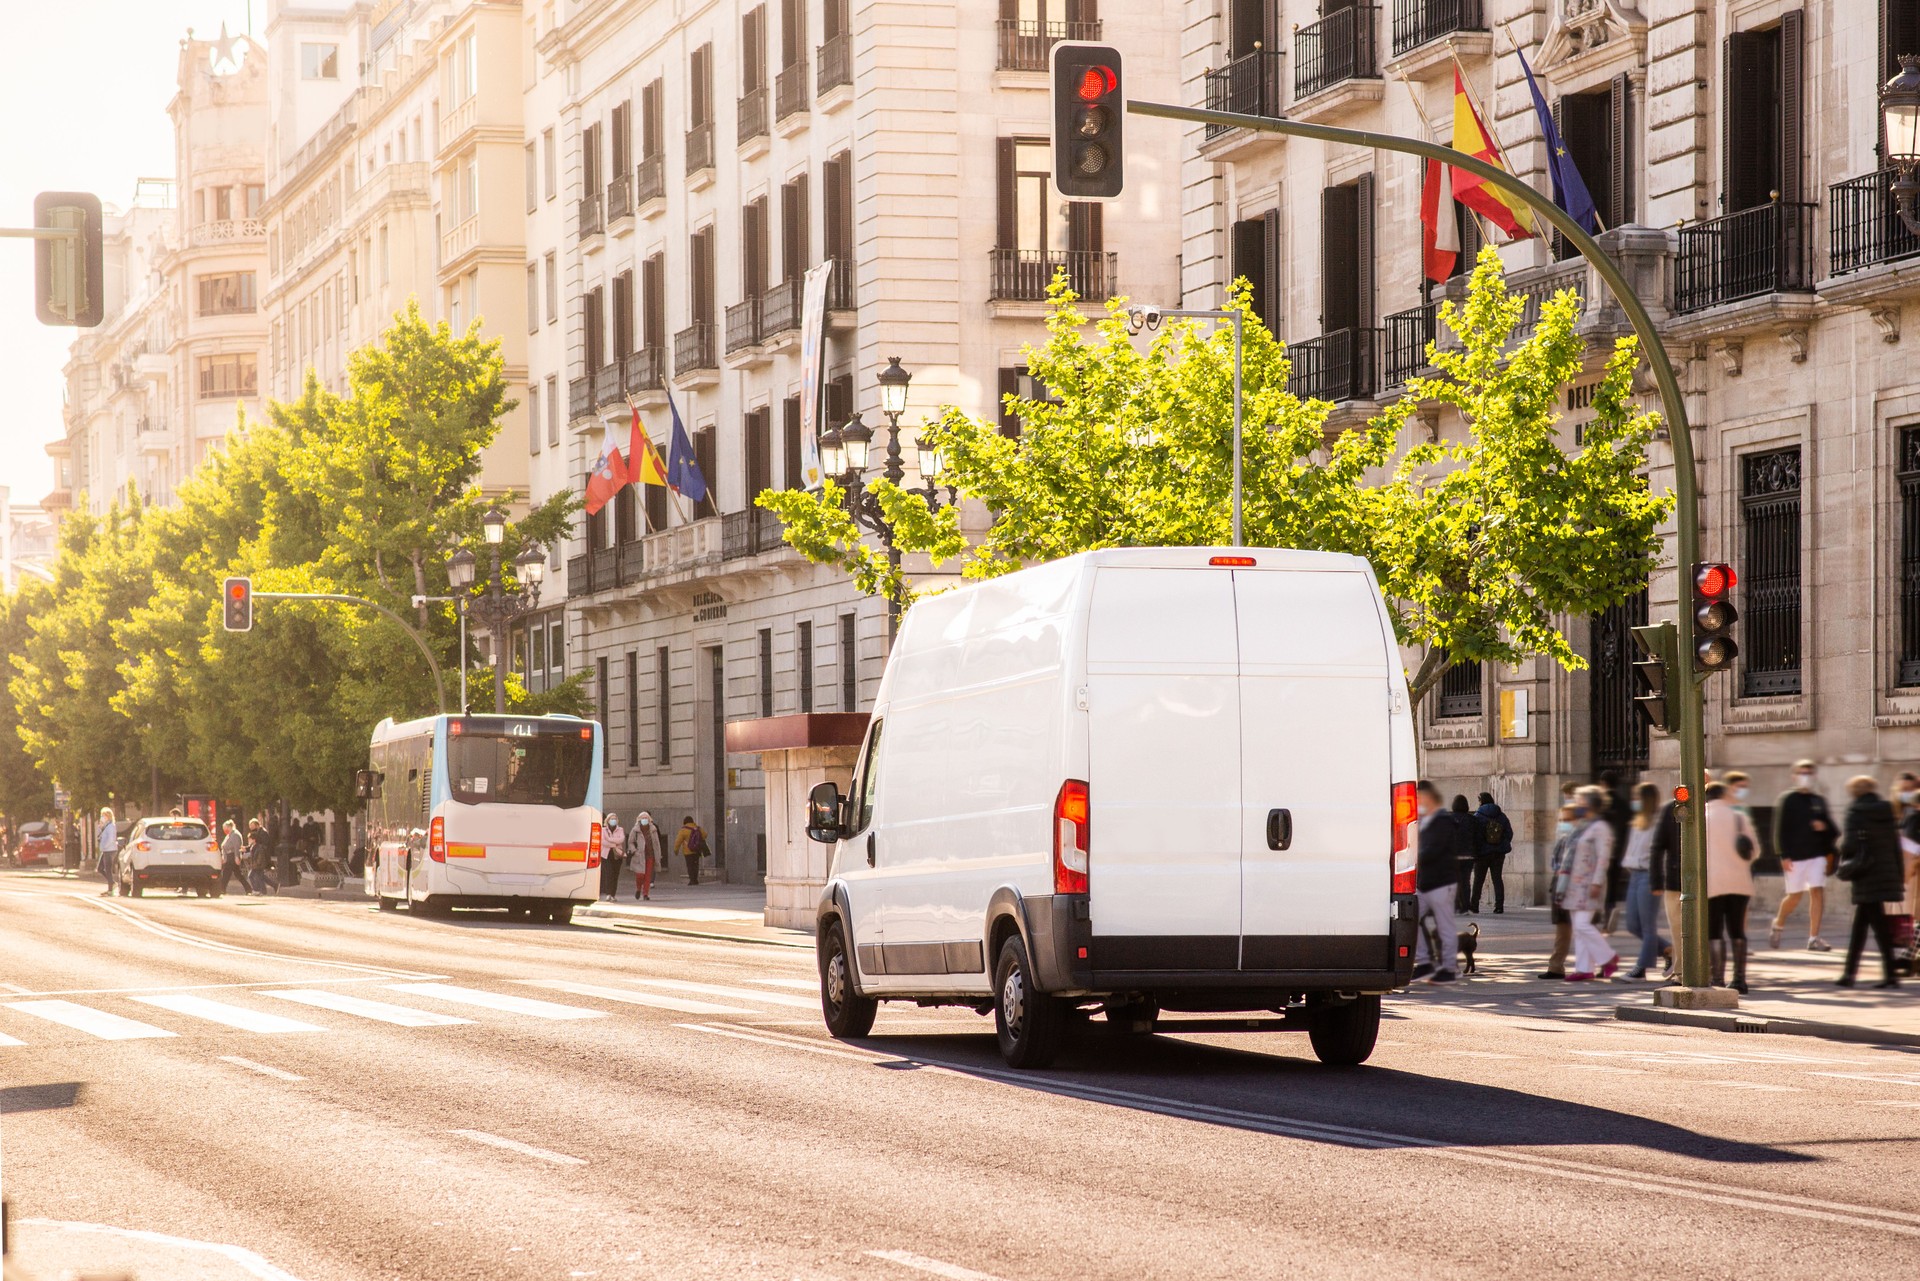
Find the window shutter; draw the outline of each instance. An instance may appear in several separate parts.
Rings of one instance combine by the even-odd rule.
[[[1019,13],[1019,0],[999,0],[999,17],[1003,20],[1017,20]]]
[[[1252,289],[1252,300],[1256,314],[1264,311],[1265,301],[1263,288],[1266,274],[1263,258],[1264,240],[1261,220],[1248,219],[1232,223],[1230,248],[1231,260],[1229,269],[1232,280],[1247,279]]]
[[[1277,207],[1267,211],[1262,218],[1262,274],[1261,289],[1263,305],[1260,311],[1261,319],[1271,334],[1277,336],[1280,332],[1281,302],[1281,223],[1280,212]]]
[[[1804,10],[1794,10],[1783,15],[1779,30],[1780,189],[1782,201],[1790,204],[1802,201],[1804,185],[1804,135],[1805,127]]]
[[[1328,333],[1358,327],[1357,294],[1355,288],[1357,237],[1357,210],[1355,206],[1355,187],[1323,188],[1321,238],[1321,333]]]
[[[1605,213],[1608,227],[1623,226],[1634,219],[1630,184],[1633,171],[1633,145],[1630,77],[1623,73],[1614,78],[1610,92],[1609,167],[1609,207]]]
[[[1769,203],[1776,188],[1787,198],[1782,162],[1785,139],[1781,136],[1783,87],[1776,84],[1782,53],[1777,41],[1784,31],[1734,32],[1726,39],[1722,134],[1722,213],[1731,213]]]
[[[1369,330],[1375,327],[1375,293],[1374,178],[1371,172],[1360,176],[1355,185],[1356,270],[1355,275],[1357,297],[1356,316],[1358,329]]]
[[[1566,144],[1567,124],[1565,105],[1565,95],[1556,95],[1552,102],[1550,112],[1555,130]],[[1578,254],[1561,232],[1555,230],[1550,232],[1552,257],[1557,262]],[[1461,264],[1459,269],[1470,271],[1470,264]],[[1548,191],[1551,195],[1551,172],[1548,176]]]
[[[803,472],[802,449],[801,397],[792,395],[783,401],[783,482],[787,489],[801,489],[805,487]]]
[[[1727,37],[1723,42],[1721,120],[1721,179],[1720,194],[1722,213],[1731,212],[1733,208],[1734,178],[1734,161],[1732,149],[1733,131],[1732,116],[1735,98],[1734,79],[1737,33]]]
[[[838,257],[842,248],[838,243],[836,237],[840,221],[838,206],[841,190],[838,174],[840,163],[839,157],[831,157],[823,163],[823,214],[826,257]]]
[[[1011,437],[1019,435],[1021,424],[1019,417],[1007,407],[1006,397],[1019,394],[1019,369],[1014,367],[1001,367],[998,371],[998,403],[997,423],[1001,434]]]
[[[1099,21],[1097,0],[1067,0],[1067,21],[1071,23],[1092,23]],[[1077,35],[1070,38],[1083,38]]]
[[[1012,138],[1002,138],[997,141],[997,177],[996,181],[997,245],[1003,249],[1012,249],[1017,245],[1015,222],[1015,144]]]

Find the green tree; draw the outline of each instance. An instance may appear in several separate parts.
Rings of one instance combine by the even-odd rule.
[[[1287,352],[1254,317],[1244,280],[1230,303],[1244,314],[1243,395],[1244,436],[1244,538],[1247,544],[1348,552],[1371,561],[1403,644],[1421,653],[1409,682],[1416,700],[1426,694],[1450,662],[1550,656],[1567,668],[1583,665],[1554,619],[1596,610],[1639,590],[1651,566],[1670,499],[1652,494],[1642,473],[1658,419],[1632,404],[1633,342],[1617,343],[1594,397],[1595,418],[1569,453],[1556,426],[1560,389],[1580,373],[1585,342],[1575,331],[1579,299],[1567,292],[1547,303],[1532,334],[1511,342],[1525,300],[1506,289],[1497,253],[1482,252],[1464,306],[1442,305],[1441,320],[1457,341],[1430,354],[1436,371],[1367,423],[1341,432],[1328,427],[1332,405],[1289,392]],[[1009,439],[994,424],[947,407],[923,432],[947,460],[942,481],[985,507],[989,524],[977,537],[964,532],[956,507],[931,512],[920,497],[879,479],[867,486],[895,526],[897,546],[981,578],[1099,547],[1221,545],[1230,542],[1232,348],[1230,330],[1178,321],[1138,348],[1129,334],[1123,300],[1113,300],[1092,328],[1062,279],[1054,284],[1047,342],[1025,354],[1048,399],[1008,398],[1023,431]],[[829,481],[820,492],[768,491],[756,501],[782,517],[788,542],[811,559],[843,568],[862,590],[910,602],[912,587],[861,534],[844,508],[844,491]],[[1467,427],[1458,441],[1414,440],[1421,403],[1455,405]]]
[[[19,821],[42,818],[53,811],[53,780],[37,763],[20,734],[21,718],[11,697],[0,697],[0,811]],[[31,620],[34,613],[46,607],[51,595],[45,584],[29,576],[14,593],[0,595],[0,652],[10,657],[1,677],[10,680],[14,674],[11,656],[22,655],[32,635]]]

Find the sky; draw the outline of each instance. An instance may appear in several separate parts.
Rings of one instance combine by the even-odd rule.
[[[166,108],[175,88],[180,40],[191,27],[199,38],[215,38],[224,20],[235,34],[247,30],[249,0],[66,0],[58,3],[8,3],[10,36],[0,57],[0,226],[23,227],[31,224],[33,198],[41,190],[93,191],[108,205],[129,205],[137,178],[173,176],[172,131]],[[75,330],[41,326],[34,316],[32,242],[0,238],[0,387],[5,389],[6,410],[0,417],[0,485],[11,486],[16,501],[37,502],[52,488],[53,471],[44,444],[62,435],[62,366]],[[264,25],[266,0],[251,0],[256,36]]]

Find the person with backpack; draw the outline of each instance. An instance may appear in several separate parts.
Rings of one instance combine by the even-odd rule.
[[[706,835],[692,815],[684,817],[682,826],[675,838],[675,849],[684,857],[690,886],[697,886],[700,882],[700,861],[710,853]]]
[[[1478,793],[1479,808],[1474,812],[1481,833],[1481,846],[1475,857],[1470,897],[1470,911],[1476,915],[1480,912],[1484,887],[1491,880],[1494,899],[1493,913],[1504,913],[1504,861],[1512,849],[1513,833],[1511,822],[1489,792]]]

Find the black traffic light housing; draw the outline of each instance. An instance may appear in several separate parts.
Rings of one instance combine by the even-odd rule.
[[[37,317],[42,324],[88,328],[98,326],[104,320],[103,217],[99,197],[82,192],[43,192],[34,201],[34,228],[76,231],[78,236],[35,240],[35,304]]]
[[[1675,709],[1670,702],[1677,651],[1677,630],[1672,622],[1632,627],[1632,635],[1640,653],[1633,663],[1635,685],[1635,704],[1653,730],[1671,733],[1675,727]]]
[[[1706,675],[1729,669],[1740,651],[1730,632],[1740,617],[1731,600],[1738,576],[1731,565],[1714,562],[1702,562],[1694,564],[1691,588],[1694,630],[1693,668],[1697,674]]]
[[[1120,196],[1124,180],[1123,130],[1125,114],[1121,56],[1113,47],[1085,42],[1065,41],[1055,44],[1052,51],[1051,89],[1053,104],[1052,158],[1054,186],[1062,197],[1075,200],[1110,200]]]
[[[226,631],[243,632],[250,631],[252,624],[252,591],[250,577],[234,576],[224,579],[222,593],[224,626]]]

